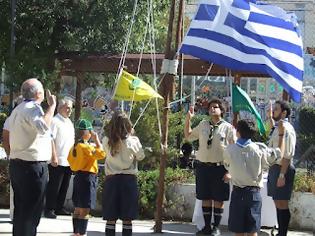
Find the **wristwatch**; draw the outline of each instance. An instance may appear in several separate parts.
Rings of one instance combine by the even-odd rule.
[[[282,173],[280,173],[279,176],[279,178],[284,178],[286,176]]]

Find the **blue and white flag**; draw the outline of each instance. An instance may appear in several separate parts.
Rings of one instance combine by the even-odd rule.
[[[302,39],[298,31],[296,19],[293,13],[289,14],[280,8],[275,6],[264,4],[258,4],[254,1],[242,0],[201,0],[197,12],[183,41],[180,52],[186,54],[238,71],[254,71],[262,73],[266,73],[277,80],[280,84],[289,94],[295,102],[300,102],[301,98],[304,65],[303,60],[303,50]]]

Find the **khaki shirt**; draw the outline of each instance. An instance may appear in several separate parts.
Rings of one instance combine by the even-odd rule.
[[[233,143],[236,139],[235,130],[233,126],[227,122],[223,120],[221,124],[216,128],[214,129],[213,134],[212,144],[209,146],[207,143],[209,139],[210,131],[210,122],[203,119],[198,126],[194,128],[188,138],[188,141],[193,141],[199,139],[199,149],[196,154],[196,159],[202,162],[210,162],[212,163],[223,162],[223,152],[226,147],[229,143]]]
[[[32,101],[24,101],[15,108],[12,112],[9,119],[10,141],[10,159],[19,159],[27,161],[47,161],[51,159],[52,153],[51,141],[52,141],[50,129],[46,124],[43,118],[44,113],[40,105]]]
[[[124,174],[135,174],[138,172],[137,161],[143,160],[145,156],[144,151],[141,144],[139,139],[135,136],[129,135],[126,139],[122,141],[119,152],[113,156],[111,155],[110,148],[108,144],[108,137],[105,136],[102,141],[102,144],[107,156],[105,160],[105,175]]]
[[[257,143],[251,142],[247,145],[242,146],[237,143],[229,145],[224,152],[224,163],[225,167],[231,175],[231,181],[234,186],[243,187],[250,186],[263,187],[263,170],[265,170],[277,160],[281,157],[281,152],[279,148],[268,148],[264,143]]]
[[[284,153],[283,158],[288,159],[292,161],[295,153],[296,137],[296,133],[293,126],[287,121],[283,121],[285,122],[283,124],[285,129],[284,138]],[[278,127],[276,127],[270,138],[268,146],[273,148],[278,147],[279,138],[279,134]],[[280,158],[277,162],[277,164],[281,165],[281,160]]]

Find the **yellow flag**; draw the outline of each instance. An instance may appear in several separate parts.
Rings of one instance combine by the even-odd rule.
[[[153,98],[159,98],[163,99],[163,97],[156,92],[152,87],[143,81],[129,73],[125,71],[122,71],[122,73],[117,84],[114,95],[114,99],[117,100],[132,101],[136,101],[147,100]]]

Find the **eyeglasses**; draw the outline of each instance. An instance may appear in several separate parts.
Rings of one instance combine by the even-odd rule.
[[[209,109],[214,109],[221,108],[219,106],[210,106]]]

